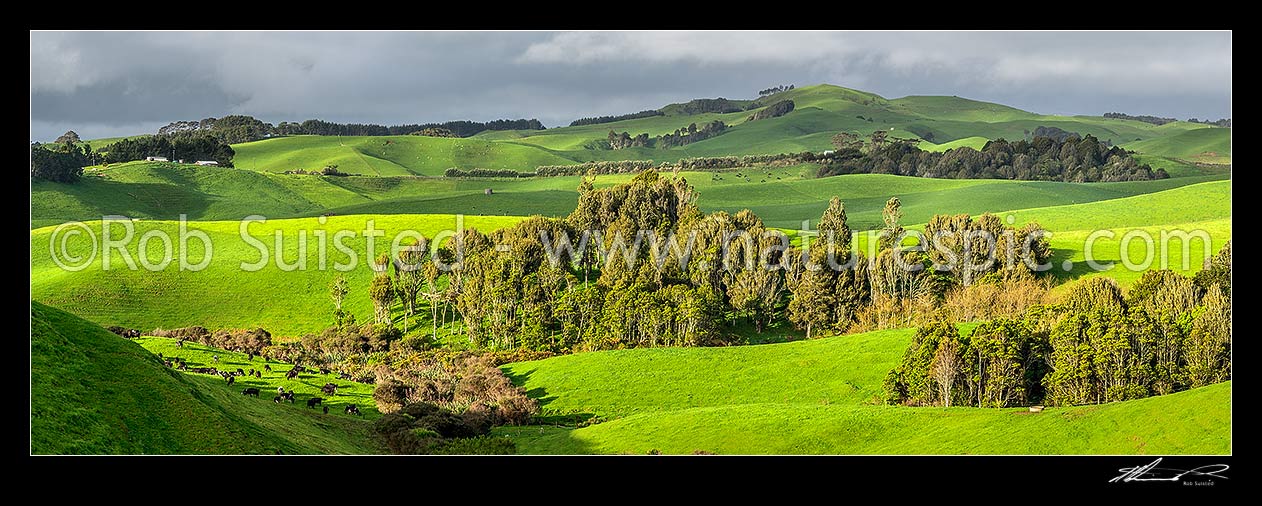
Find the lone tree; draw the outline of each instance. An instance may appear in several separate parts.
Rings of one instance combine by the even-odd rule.
[[[398,261],[395,265],[396,283],[396,293],[402,304],[405,311],[404,324],[404,333],[406,334],[408,327],[408,318],[413,316],[417,299],[426,283],[424,275],[424,258],[426,254],[426,241],[424,237],[420,237],[416,242],[403,248],[399,253]]]
[[[898,242],[904,232],[904,228],[898,223],[903,215],[901,208],[901,200],[897,197],[891,197],[886,203],[882,213],[884,224],[878,243],[878,251],[893,248],[899,246]]]
[[[954,386],[957,376],[962,368],[962,361],[960,355],[960,350],[956,339],[947,338],[941,341],[930,365],[930,375],[937,386],[940,398],[944,407],[950,407]]]
[[[341,325],[346,315],[342,308],[343,302],[349,291],[349,284],[342,274],[338,274],[330,284],[330,296],[335,306],[335,324]]]
[[[395,289],[393,281],[388,271],[391,261],[388,255],[383,253],[372,266],[375,274],[370,286],[370,296],[374,304],[376,323],[391,323],[391,304],[395,296]]]

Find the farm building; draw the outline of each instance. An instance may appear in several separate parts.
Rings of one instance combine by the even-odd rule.
[[[145,161],[165,162],[169,161],[168,158],[159,156],[148,156]]]
[[[219,165],[217,161],[210,161],[200,160],[195,162],[196,165],[203,166],[217,166]]]

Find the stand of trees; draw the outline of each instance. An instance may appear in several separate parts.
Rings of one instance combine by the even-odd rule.
[[[793,111],[795,106],[794,102],[790,100],[783,100],[772,104],[748,117],[748,121],[753,121],[772,118],[782,116]]]
[[[429,127],[418,131],[412,132],[410,135],[424,136],[446,138],[452,138],[459,137],[449,129],[441,127]]]
[[[373,124],[342,124],[312,119],[300,123],[282,122],[273,129],[273,135],[329,135],[364,136],[407,135],[433,128],[445,129],[459,137],[468,137],[487,130],[542,130],[546,127],[536,119],[498,120],[486,122],[478,122],[461,120],[441,123],[411,124],[388,126]]]
[[[902,232],[898,199],[887,205],[887,236],[875,262],[851,250],[851,235],[843,202],[834,198],[818,223],[819,234],[802,247],[791,247],[785,234],[768,228],[751,211],[703,213],[696,207],[694,190],[684,178],[662,175],[650,168],[624,184],[596,190],[588,179],[581,183],[576,211],[564,219],[535,217],[486,235],[470,229],[437,251],[440,258],[461,258],[451,272],[430,271],[423,282],[398,273],[392,282],[377,276],[369,290],[376,302],[378,322],[390,322],[391,294],[411,293],[400,298],[409,309],[419,293],[427,293],[434,323],[439,313],[456,312],[472,347],[496,350],[529,350],[553,352],[651,346],[694,346],[724,343],[733,338],[727,329],[743,319],[760,331],[779,322],[793,324],[813,336],[846,331],[878,297],[910,297],[924,292],[940,298],[953,286],[966,286],[982,277],[1030,275],[1021,259],[1042,264],[1050,254],[1045,241],[1035,235],[1037,226],[1011,230],[993,216],[944,218],[939,221],[962,232],[985,229],[1009,238],[987,247],[1001,248],[996,256],[1014,260],[943,272],[931,270],[932,256],[899,247]],[[952,243],[964,257],[981,254],[974,244]],[[428,257],[393,259],[396,268]],[[896,248],[910,270],[890,261]],[[1027,237],[1034,243],[1028,251],[1020,249]],[[422,287],[419,292],[400,289],[406,286]]]
[[[229,144],[248,142],[263,139],[273,134],[273,127],[269,124],[250,116],[242,115],[231,115],[220,118],[209,117],[200,121],[179,121],[168,124],[158,130],[158,135],[165,136],[181,133],[198,132],[206,133],[214,136]]]
[[[651,141],[647,133],[642,133],[632,137],[628,132],[618,133],[612,130],[607,134],[607,139],[610,149],[617,150],[632,147],[646,147],[650,146]]]
[[[492,169],[476,168],[465,170],[454,168],[447,168],[444,173],[444,177],[476,177],[499,178],[508,178],[531,177],[535,176],[535,173],[525,172],[520,172],[510,169]]]
[[[776,86],[766,89],[758,91],[759,97],[771,95],[782,92],[787,91],[794,89],[794,84],[785,85]]]
[[[1190,118],[1187,122],[1212,125],[1216,126],[1230,128],[1231,126],[1231,118],[1225,118],[1214,121],[1208,120],[1199,120],[1196,118]]]
[[[1147,271],[1125,296],[1110,278],[1094,278],[1079,283],[1057,304],[1032,306],[1024,315],[997,318],[976,327],[966,335],[945,319],[922,327],[884,383],[888,403],[915,405],[1006,407],[1035,404],[1068,405],[1095,404],[1165,394],[1228,380],[1231,375],[1231,292],[1219,283],[1230,274],[1230,244],[1204,268],[1208,275],[1189,278],[1170,271]]]
[[[744,100],[733,101],[725,98],[701,99],[695,99],[685,103],[667,106],[673,114],[686,115],[691,115],[709,113],[723,114],[743,111],[749,109],[753,102]]]
[[[660,149],[667,149],[701,141],[722,134],[727,130],[727,126],[724,122],[717,120],[706,124],[699,128],[696,123],[691,123],[688,127],[680,129],[676,129],[673,133],[669,133],[656,137],[653,142],[654,146]]]
[[[85,166],[92,165],[93,153],[90,145],[77,143],[78,136],[68,137],[75,132],[68,132],[52,145],[45,145],[37,142],[31,144],[31,178],[37,180],[43,180],[64,183],[75,183],[79,181]],[[63,138],[68,141],[62,143]]]
[[[171,134],[147,136],[125,139],[112,144],[104,154],[104,162],[115,163],[139,160],[152,156],[165,157],[173,161],[179,159],[190,160],[213,160],[223,167],[232,167],[232,159],[235,153],[225,140],[213,134],[199,131],[182,131]]]
[[[1175,118],[1169,118],[1146,115],[1133,115],[1117,112],[1111,112],[1103,114],[1103,118],[1130,120],[1143,122],[1155,125],[1161,125],[1177,121]]]
[[[645,110],[640,112],[620,115],[579,118],[571,122],[569,126],[579,126],[608,123],[626,120],[666,115],[659,110]]]
[[[300,122],[282,122],[274,126],[251,116],[241,115],[230,115],[220,118],[206,118],[199,121],[176,121],[160,128],[157,135],[169,135],[181,133],[198,132],[211,134],[230,144],[253,141],[275,136],[296,135],[338,135],[359,136],[422,135],[440,137],[468,137],[487,130],[542,130],[546,127],[536,119],[496,120],[488,122],[452,121],[441,123],[413,124],[389,126],[357,123],[343,124],[313,119]]]
[[[569,165],[556,165],[540,166],[536,168],[535,175],[542,177],[582,175],[589,174],[596,175],[603,174],[636,173],[655,169],[653,160],[624,160],[622,161],[603,161],[587,162]]]
[[[876,131],[865,145],[851,134],[841,133],[833,139],[837,150],[818,171],[818,177],[856,173],[873,173],[961,179],[984,178],[1078,182],[1151,180],[1170,177],[1163,168],[1154,170],[1148,165],[1140,163],[1121,147],[1109,147],[1090,135],[1080,138],[1070,137],[1062,141],[1047,137],[1036,136],[1030,141],[1009,142],[1002,139],[990,141],[980,151],[967,147],[956,148],[939,153],[924,151],[916,147],[917,139],[888,139],[885,131]]]

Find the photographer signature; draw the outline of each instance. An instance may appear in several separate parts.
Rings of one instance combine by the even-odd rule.
[[[1110,480],[1109,483],[1138,481],[1145,482],[1175,482],[1182,481],[1185,476],[1192,478],[1202,477],[1228,479],[1220,473],[1230,469],[1227,464],[1211,464],[1187,470],[1157,467],[1163,458],[1159,458],[1151,463],[1143,466],[1120,468],[1122,474]]]

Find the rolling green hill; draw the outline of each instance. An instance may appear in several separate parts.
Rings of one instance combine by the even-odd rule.
[[[538,148],[512,143],[494,143],[478,139],[440,138],[421,136],[342,137],[338,136],[292,136],[232,145],[237,154],[233,164],[240,168],[272,172],[281,172],[298,169],[314,171],[331,164],[338,164],[338,170],[346,173],[369,175],[420,175],[439,176],[449,167],[530,170],[539,165],[571,164],[575,161]]]
[[[93,220],[105,215],[123,215],[131,218],[171,220],[184,213],[192,220],[227,220],[258,214],[273,218],[315,216],[329,211],[338,214],[390,214],[567,215],[575,206],[579,177],[531,178],[518,179],[389,177],[330,177],[276,174],[155,162],[134,162],[90,170],[79,184],[32,182],[32,228],[76,220]],[[850,175],[811,180],[814,165],[767,167],[717,174],[684,171],[683,176],[700,191],[699,205],[706,211],[753,209],[771,226],[795,228],[805,219],[817,219],[831,194],[845,199],[849,216],[856,228],[874,227],[880,223],[880,210],[890,195],[902,197],[909,222],[925,221],[934,213],[978,212],[1087,202],[1136,195],[1230,176],[1222,173],[1129,183],[1071,183],[994,180],[950,180],[881,175]],[[630,175],[603,175],[596,178],[597,187],[626,181]],[[495,192],[491,197],[483,194],[488,188]]]
[[[1124,288],[1139,279],[1143,270],[1167,268],[1189,276],[1200,271],[1206,259],[1216,253],[1232,235],[1231,210],[1231,181],[1216,181],[1185,186],[1148,194],[1081,204],[1018,210],[1000,213],[1000,217],[1012,215],[1018,225],[1034,220],[1055,234],[1049,241],[1054,251],[1053,264],[1057,266],[1052,272],[1060,278],[1107,276],[1117,280]],[[1098,263],[1115,265],[1105,272],[1096,271],[1086,264],[1085,243],[1097,231],[1112,232],[1112,236],[1097,236],[1092,248],[1092,258]],[[1122,245],[1127,235],[1139,233],[1127,245],[1126,259],[1141,267],[1135,270],[1129,269],[1122,261]],[[1145,236],[1153,239],[1151,263],[1145,266],[1146,247]],[[1073,270],[1066,272],[1059,268],[1060,263],[1068,260],[1074,262]]]
[[[162,365],[157,358],[140,346],[81,319],[35,301],[31,310],[31,452],[35,454],[273,454],[377,453],[379,449],[370,438],[368,423],[347,417],[317,414],[242,395],[237,388],[228,388],[222,379],[181,374]]]
[[[1231,128],[1206,127],[1198,129],[1184,131],[1165,136],[1127,143],[1122,147],[1142,153],[1175,158],[1196,162],[1218,164],[1231,164]]]
[[[1162,230],[1204,230],[1210,235],[1212,254],[1231,236],[1230,180],[1178,186],[1196,177],[1140,182],[1086,184],[971,180],[942,180],[880,175],[852,175],[793,182],[731,184],[703,177],[696,181],[703,210],[752,208],[770,225],[798,229],[801,219],[817,220],[831,194],[843,197],[853,230],[868,230],[878,225],[880,209],[891,194],[901,196],[907,224],[924,223],[933,213],[979,213],[989,211],[1012,216],[1017,225],[1033,219],[1055,234],[1051,238],[1057,267],[1067,259],[1075,263],[1071,272],[1052,271],[1060,277],[1107,275],[1129,285],[1140,273],[1118,267],[1103,274],[1088,269],[1082,249],[1086,238],[1096,229],[1114,229],[1114,238],[1096,241],[1094,258],[1101,262],[1120,260],[1120,243],[1128,227],[1142,228],[1158,239]],[[241,262],[253,263],[260,257],[256,249],[240,240],[237,221],[211,221],[190,223],[189,228],[206,232],[215,244],[213,263],[201,272],[179,272],[178,264],[157,272],[127,270],[118,251],[111,252],[112,270],[101,271],[102,258],[95,258],[87,270],[64,272],[50,259],[49,244],[54,226],[31,230],[32,296],[102,324],[117,324],[143,329],[204,324],[211,328],[261,326],[283,337],[319,330],[332,322],[332,307],[324,294],[333,270],[280,271],[274,261],[259,272],[240,272]],[[322,225],[317,218],[275,220],[251,226],[250,235],[271,242],[274,231],[284,232],[285,262],[294,263],[298,257],[296,235],[305,229],[311,243],[306,254],[310,267],[319,264],[315,231],[362,230],[369,219],[388,233],[413,228],[429,236],[456,223],[453,215],[381,214],[330,217]],[[405,209],[473,210],[484,202],[499,202],[526,210],[528,205],[552,206],[566,214],[574,204],[574,193],[543,189],[563,177],[513,182],[534,185],[535,191],[491,195],[452,196],[425,200],[380,202],[381,208],[360,208],[361,212],[383,213]],[[370,273],[364,264],[365,240],[360,236],[346,241],[361,260],[348,275],[354,289],[347,303],[348,310],[364,319],[372,313],[366,290]],[[1169,243],[1167,259],[1170,267],[1190,274],[1199,270],[1205,257],[1197,241],[1185,256],[1179,241]],[[466,216],[464,225],[486,231],[516,222],[520,216]],[[178,233],[178,224],[167,221],[134,221],[136,238],[150,229]],[[1143,240],[1130,242],[1131,259],[1142,261]],[[73,240],[67,246],[75,255],[87,253],[84,242]],[[192,241],[190,263],[200,261],[200,242]],[[620,175],[598,178],[602,185],[629,177]],[[345,259],[331,249],[327,266]],[[149,246],[156,260],[161,243],[154,240]],[[1028,208],[1041,202],[1049,207]],[[99,222],[92,226],[100,237]],[[1186,255],[1188,269],[1181,268]]]
[[[818,85],[798,88],[759,99],[758,105],[780,100],[793,100],[796,106],[794,112],[768,121],[745,122],[746,116],[759,109],[726,114],[669,115],[574,127],[566,127],[537,131],[506,131],[481,133],[476,138],[536,146],[554,150],[576,160],[607,159],[633,159],[673,160],[684,157],[830,150],[830,139],[838,130],[866,135],[876,130],[885,130],[895,137],[920,137],[935,144],[966,145],[979,148],[986,140],[1001,138],[1012,140],[1028,137],[1038,126],[1056,127],[1118,144],[1175,135],[1188,131],[1207,129],[1205,125],[1177,122],[1159,126],[1137,121],[1109,119],[1097,116],[1062,116],[1037,114],[1002,105],[956,97],[936,96],[913,96],[890,100],[874,94],[831,85]],[[588,149],[611,131],[660,135],[686,126],[690,122],[702,123],[721,119],[731,127],[728,132],[707,140],[667,150],[638,148],[611,151]]]
[[[496,432],[515,439],[520,453],[566,454],[571,453],[690,453],[701,450],[722,454],[816,453],[821,454],[1055,454],[1230,453],[1230,416],[1231,382],[1171,395],[1105,405],[1049,409],[1034,415],[1023,409],[913,408],[880,405],[877,399],[885,373],[897,362],[913,331],[894,330],[778,344],[717,348],[647,349],[595,352],[506,365],[503,370],[541,402],[546,413],[605,416],[609,421],[578,429],[559,427],[501,427]]]
[[[504,168],[527,171],[539,165],[562,164],[594,160],[646,159],[672,161],[687,157],[830,150],[830,138],[840,130],[866,135],[878,129],[897,137],[920,137],[936,145],[981,147],[989,139],[1005,138],[1011,140],[1027,137],[1039,126],[1055,127],[1119,144],[1178,136],[1186,132],[1210,129],[1204,125],[1177,121],[1160,127],[1142,122],[1090,116],[1041,115],[997,104],[947,96],[913,96],[890,100],[874,94],[831,85],[815,85],[782,92],[753,102],[758,107],[780,100],[794,100],[795,111],[771,120],[748,122],[746,117],[762,108],[730,113],[681,114],[678,104],[662,108],[669,114],[600,124],[527,131],[485,131],[471,138],[451,139],[411,136],[357,137],[294,136],[234,145],[237,167],[273,172],[296,169],[315,170],[332,163],[345,172],[372,175],[438,175],[447,168]],[[669,149],[633,148],[614,150],[597,148],[610,131],[657,136],[687,127],[691,123],[702,124],[721,119],[730,127],[726,133],[703,141]],[[1158,144],[1137,146],[1140,152],[1171,156],[1186,150]]]
[[[372,307],[367,288],[373,272],[367,265],[367,240],[361,234],[370,219],[387,236],[377,240],[374,256],[389,249],[391,236],[403,230],[416,230],[432,238],[439,230],[454,229],[458,220],[450,215],[396,215],[392,216],[335,216],[320,224],[318,219],[271,220],[250,225],[249,233],[274,251],[275,233],[280,230],[284,264],[295,265],[299,262],[300,234],[307,234],[306,270],[282,271],[275,256],[269,254],[266,265],[254,272],[242,268],[260,261],[260,250],[240,238],[238,221],[191,222],[188,229],[204,232],[213,244],[212,260],[202,271],[181,270],[178,261],[154,273],[146,269],[137,256],[136,241],[128,250],[137,269],[131,270],[119,250],[111,250],[109,271],[103,268],[104,255],[96,255],[85,269],[73,272],[60,269],[48,252],[52,226],[31,231],[31,299],[56,306],[103,325],[120,325],[143,330],[201,325],[213,329],[262,327],[279,337],[318,331],[333,324],[333,307],[328,297],[328,285],[337,273],[336,266],[352,260],[333,246],[333,235],[345,229],[357,235],[342,239],[342,244],[355,252],[355,266],[345,273],[352,289],[343,307],[363,320],[370,319]],[[487,231],[516,222],[521,218],[481,217],[463,217],[464,227]],[[151,230],[163,230],[173,238],[179,237],[178,223],[159,221],[134,222],[135,238]],[[204,246],[194,238],[188,242],[187,262],[195,265],[204,259]],[[87,253],[88,242],[81,236],[69,241],[67,248],[76,255]],[[147,255],[156,263],[162,260],[162,241],[150,241]],[[320,268],[319,230],[326,238],[324,268]],[[112,223],[115,236],[124,236],[124,224]],[[101,223],[96,222],[94,233],[102,238]]]

